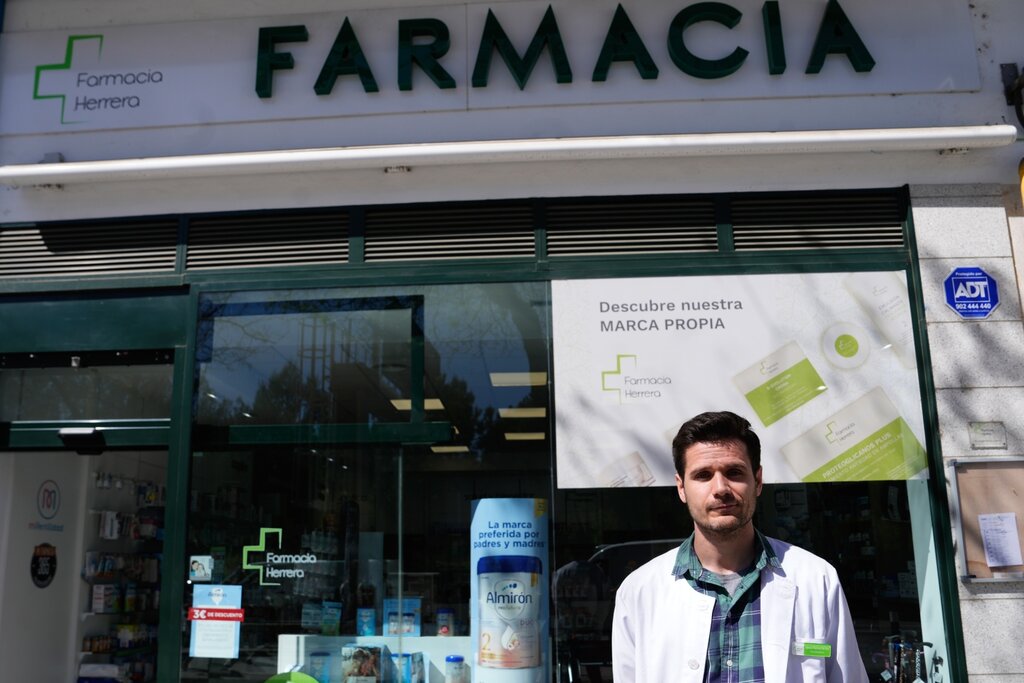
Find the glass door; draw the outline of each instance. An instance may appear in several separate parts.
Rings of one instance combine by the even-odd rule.
[[[18,619],[0,619],[0,658],[11,665],[14,678],[68,680],[104,672],[142,683],[156,680],[157,651],[174,353],[171,349],[0,354],[0,453],[7,476],[0,497],[10,500],[9,519],[0,519],[9,552],[0,561],[8,566],[0,574],[6,614],[23,616]],[[31,553],[31,585],[22,565]],[[70,628],[53,630],[52,623],[70,624]],[[39,618],[24,620],[28,610]]]

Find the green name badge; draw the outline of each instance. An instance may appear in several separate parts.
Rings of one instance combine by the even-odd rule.
[[[804,640],[799,640],[794,642],[792,650],[794,655],[800,656],[822,658],[828,658],[832,656],[832,647],[829,643],[817,642],[812,642]]]

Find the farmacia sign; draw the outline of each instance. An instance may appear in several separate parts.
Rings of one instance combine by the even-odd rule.
[[[498,54],[522,91],[544,51],[548,52],[557,84],[573,83],[574,75],[554,9],[549,4],[527,49],[520,55],[494,12],[488,9],[470,82],[474,88],[487,88],[493,56]],[[742,46],[733,46],[724,57],[701,56],[690,50],[685,39],[687,29],[701,22],[713,22],[732,30],[740,21],[743,12],[728,4],[719,2],[700,2],[683,7],[668,24],[665,37],[672,64],[685,74],[701,79],[720,79],[741,69],[750,52]],[[403,91],[413,90],[413,66],[419,68],[439,89],[455,89],[459,84],[443,64],[452,44],[448,25],[435,17],[397,20],[398,88]],[[871,72],[876,62],[838,0],[827,0],[810,57],[804,69],[807,74],[819,74],[829,54],[847,58],[856,72]],[[589,80],[603,83],[614,63],[632,64],[641,79],[657,80],[660,70],[647,46],[648,37],[642,36],[621,4],[615,9]],[[357,76],[365,93],[377,93],[380,88],[372,66],[351,22],[345,17],[311,88],[318,95],[329,95],[339,77]],[[275,72],[294,69],[297,65],[293,53],[280,47],[285,44],[307,42],[310,36],[305,24],[264,27],[259,30],[255,91],[260,98],[272,98]],[[780,3],[776,0],[765,1],[761,13],[768,70],[771,75],[781,75],[788,69]]]
[[[134,24],[68,31],[13,33],[0,43],[0,121],[0,136],[20,136],[64,131],[154,129],[242,122],[280,124],[281,132],[293,130],[296,121],[317,119],[308,144],[342,145],[391,138],[392,128],[404,139],[537,137],[536,115],[482,117],[481,112],[549,111],[554,122],[574,121],[574,135],[609,131],[601,106],[635,105],[632,117],[650,116],[649,124],[621,123],[634,133],[674,126],[680,132],[736,128],[735,117],[757,122],[765,100],[781,101],[786,110],[801,111],[801,101],[818,98],[977,91],[981,87],[969,9],[958,0],[909,0],[896,4],[875,0],[733,0],[701,3],[688,0],[558,1],[515,0],[491,4],[466,3],[389,7],[370,2],[341,12],[159,24]],[[743,102],[721,113],[722,123],[707,119],[705,102]],[[408,117],[427,113],[443,116],[420,134]],[[219,137],[189,136],[188,153],[199,153]],[[859,109],[855,106],[829,116],[840,127]],[[353,122],[339,127],[324,123],[342,116]],[[914,34],[912,50],[904,38]]]

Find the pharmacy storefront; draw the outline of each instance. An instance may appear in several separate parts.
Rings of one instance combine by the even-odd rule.
[[[616,588],[635,567],[683,542],[693,525],[675,490],[670,444],[682,421],[705,410],[731,410],[747,417],[762,440],[764,486],[754,523],[766,534],[811,550],[836,566],[850,605],[861,655],[872,680],[936,681],[1021,673],[973,644],[978,621],[1004,618],[976,605],[957,554],[946,457],[1021,454],[1009,417],[1019,400],[990,388],[988,365],[1017,348],[1021,313],[1010,235],[1018,207],[1016,130],[997,75],[1024,11],[1001,2],[983,22],[957,1],[853,4],[821,0],[711,3],[351,3],[204,15],[154,5],[129,18],[111,2],[96,0],[56,18],[41,4],[8,3],[0,52],[0,476],[0,660],[15,678],[61,681],[531,682],[611,681],[611,620]],[[983,571],[1011,610],[1021,600],[1011,541]],[[991,272],[999,298],[972,279],[943,303],[944,280],[955,267]],[[982,329],[987,354],[949,360]],[[987,425],[966,447],[952,435],[969,423]],[[985,398],[960,411],[949,402],[970,389]]]

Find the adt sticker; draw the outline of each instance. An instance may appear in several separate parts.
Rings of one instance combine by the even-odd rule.
[[[999,304],[999,299],[997,283],[990,275],[980,268],[974,267],[960,267],[953,270],[944,281],[946,303],[961,317],[967,319],[980,319],[988,317]]]

